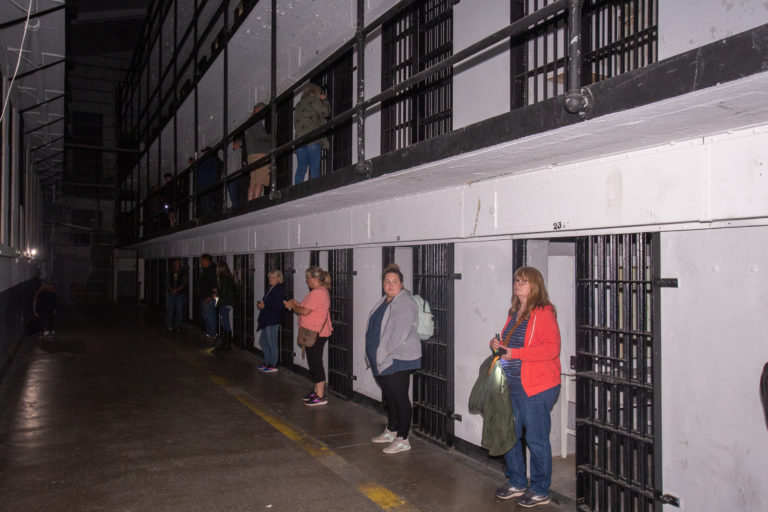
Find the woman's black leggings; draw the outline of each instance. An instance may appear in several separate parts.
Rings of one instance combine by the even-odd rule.
[[[386,403],[388,419],[388,430],[395,432],[396,430],[398,436],[406,439],[411,426],[412,412],[412,408],[408,393],[410,384],[411,371],[401,371],[388,375],[381,375],[374,377],[382,390]]]
[[[324,347],[329,337],[318,337],[314,345],[311,347],[306,348],[306,355],[309,368],[310,380],[314,383],[324,382],[326,379],[325,371],[323,365],[323,355]]]

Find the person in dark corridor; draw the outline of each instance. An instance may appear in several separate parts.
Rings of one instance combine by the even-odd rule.
[[[214,296],[221,328],[221,341],[214,351],[218,352],[231,350],[233,334],[230,321],[230,313],[235,303],[235,286],[233,276],[226,262],[221,262],[217,263],[216,268],[217,286]]]
[[[39,320],[40,326],[40,334],[46,336],[55,334],[55,327],[54,323],[57,306],[57,294],[53,286],[49,283],[43,283],[36,293],[33,300],[33,314]]]
[[[205,336],[212,340],[215,339],[217,325],[214,295],[217,282],[215,269],[212,265],[212,256],[206,253],[201,255],[200,264],[202,268],[199,277],[197,287],[197,295],[200,300],[201,315],[202,315],[205,327]]]
[[[166,327],[168,331],[179,330],[184,320],[184,309],[188,284],[188,275],[186,271],[182,266],[180,258],[173,259],[173,266],[167,274],[165,283],[166,291]]]
[[[268,272],[269,288],[262,299],[256,304],[259,311],[257,323],[257,330],[261,333],[259,338],[265,361],[258,369],[266,373],[276,373],[279,356],[278,337],[280,324],[284,313],[283,302],[285,298],[283,283],[283,273],[279,270],[273,269]]]
[[[411,446],[408,437],[411,424],[412,406],[409,397],[411,371],[421,368],[422,347],[418,332],[418,307],[411,294],[403,285],[403,276],[398,266],[390,263],[383,271],[382,284],[384,295],[376,304],[370,312],[366,329],[365,344],[366,357],[387,405],[387,426],[382,434],[371,439],[375,443],[390,443],[383,449],[384,453],[392,454],[410,450]]]
[[[310,82],[304,86],[301,98],[294,110],[295,137],[298,138],[322,126],[331,112],[330,105],[319,86]],[[324,137],[319,140],[309,142],[296,150],[297,162],[297,167],[294,178],[294,184],[298,184],[304,181],[307,170],[309,167],[309,178],[314,179],[320,176],[320,163],[323,149],[330,149],[328,138]]]
[[[272,146],[271,137],[265,126],[265,119],[249,127],[244,133],[242,140],[235,140],[233,144],[234,149],[238,149],[244,146],[244,150],[246,154],[246,163],[249,164],[256,162],[270,152]],[[247,200],[250,201],[261,196],[265,187],[269,186],[270,182],[270,168],[268,163],[255,169],[250,172]],[[252,115],[257,115],[266,105],[263,103],[259,103],[253,107]]]
[[[314,385],[314,389],[302,397],[307,407],[327,405],[326,390],[326,376],[323,364],[323,354],[324,348],[332,331],[332,326],[330,316],[330,297],[331,275],[318,266],[310,266],[306,272],[306,281],[310,291],[301,302],[292,299],[284,303],[285,307],[298,315],[299,328],[304,328],[317,333],[316,342],[311,346],[306,348],[306,355],[310,374],[310,378]]]

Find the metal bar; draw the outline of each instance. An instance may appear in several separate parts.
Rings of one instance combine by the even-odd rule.
[[[272,0],[271,5],[271,30],[270,83],[270,92],[271,136],[272,147],[276,148],[278,143],[277,138],[278,127],[277,112],[277,108],[279,104],[276,97],[277,91],[277,74],[276,70],[277,62],[277,25],[276,0]],[[277,159],[279,152],[275,149],[270,155],[270,168],[271,184],[269,198],[274,199],[280,198],[277,189]],[[290,181],[292,184],[293,180],[291,177]]]
[[[99,151],[107,152],[128,153],[140,153],[141,151],[136,149],[122,148],[113,148],[102,146],[91,145],[85,144],[69,143],[65,143],[64,146],[65,148],[88,149]]]
[[[40,11],[35,12],[30,14],[29,19],[38,18],[58,11],[66,7],[66,5],[62,3],[61,5]],[[3,30],[12,26],[19,24],[25,23],[27,19],[26,15],[19,18],[14,19],[6,22],[0,23],[0,30]]]
[[[60,140],[64,139],[64,135],[57,137],[43,144],[34,147],[30,149],[30,153],[54,143],[59,141]]]
[[[652,293],[651,323],[653,332],[652,361],[653,387],[653,402],[652,419],[654,444],[653,449],[653,461],[654,465],[652,477],[652,486],[659,494],[663,494],[662,461],[662,397],[661,352],[661,333],[662,329],[661,318],[662,311],[661,302],[661,287],[654,287]],[[653,279],[659,279],[661,275],[661,250],[660,235],[658,232],[648,235],[650,239],[651,274]],[[662,512],[662,502],[656,499],[653,506],[655,512]]]
[[[357,61],[357,115],[357,162],[362,163],[365,159],[365,110],[362,106],[365,100],[365,60],[364,56],[365,42],[365,31],[364,14],[365,0],[357,0],[357,18],[356,35]]]
[[[506,27],[488,36],[432,66],[391,87],[366,101],[362,106],[366,108],[389,98],[438,72],[455,64],[503,40],[526,32],[534,25],[554,14],[565,7],[569,0],[559,0],[522,19],[512,23]]]
[[[21,114],[40,107],[48,103],[64,98],[65,97],[64,93],[56,96],[43,101],[31,106],[25,108],[18,111],[20,115]]]
[[[58,122],[63,121],[65,117],[63,116],[51,121],[48,122],[28,130],[24,132],[24,136],[29,134],[40,130],[46,127],[54,124]]]
[[[32,162],[34,166],[35,165],[38,164],[55,157],[60,155],[64,153],[64,151],[62,150],[48,156],[38,160]]]

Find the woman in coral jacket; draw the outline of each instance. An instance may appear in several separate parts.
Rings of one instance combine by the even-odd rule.
[[[502,351],[500,362],[507,378],[515,421],[515,428],[518,438],[516,444],[505,456],[507,483],[495,491],[499,499],[517,498],[517,504],[523,507],[532,507],[550,502],[549,490],[551,482],[552,460],[549,436],[551,423],[550,412],[558,396],[560,388],[560,335],[554,306],[550,302],[541,273],[533,267],[521,267],[514,273],[514,295],[502,336],[493,338],[489,344],[494,351]],[[525,438],[525,443],[530,452],[530,486],[526,477],[525,454],[520,439]]]

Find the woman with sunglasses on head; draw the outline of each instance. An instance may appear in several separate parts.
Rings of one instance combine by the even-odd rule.
[[[512,449],[504,455],[508,482],[496,490],[496,497],[503,499],[517,498],[517,504],[526,508],[549,503],[552,466],[552,458],[549,437],[551,423],[550,412],[558,396],[560,387],[560,335],[554,306],[550,303],[543,277],[537,269],[530,267],[521,267],[514,273],[514,295],[508,317],[501,336],[492,338],[489,346],[497,353],[501,352],[500,361],[507,380],[514,417],[517,440]],[[530,487],[526,474],[525,454],[522,445],[523,438],[530,453]]]
[[[318,406],[327,404],[326,391],[326,377],[323,365],[323,353],[325,345],[332,331],[330,312],[330,297],[331,275],[318,266],[310,266],[306,272],[306,281],[310,291],[300,303],[293,299],[284,302],[285,307],[299,315],[298,325],[305,328],[318,333],[315,344],[306,348],[306,356],[309,368],[310,378],[314,385],[313,390],[303,397],[306,406]]]

